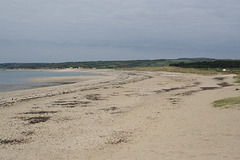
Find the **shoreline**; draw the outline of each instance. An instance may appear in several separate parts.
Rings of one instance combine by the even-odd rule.
[[[55,86],[42,87],[38,88],[31,88],[24,90],[19,90],[3,92],[0,92],[0,109],[2,105],[3,106],[6,106],[11,105],[15,103],[38,98],[48,97],[65,94],[68,93],[72,93],[83,89],[84,91],[85,86],[89,86],[89,84],[94,85],[94,84],[98,85],[102,85],[100,84],[103,83],[116,79],[117,76],[119,76],[117,72],[115,72],[112,70],[102,70],[98,71],[94,70],[84,70],[86,71],[82,73],[87,73],[99,75],[101,76],[79,76],[79,79],[83,79],[85,80],[81,81],[71,84]],[[57,77],[46,77],[42,79],[50,82],[56,78]],[[65,76],[63,80],[61,77],[60,84],[62,80],[63,84],[66,77]],[[37,78],[36,81],[40,80],[40,79]],[[6,96],[4,95],[9,95],[8,94],[12,96]],[[69,72],[71,72],[71,70],[67,70]],[[62,73],[62,71],[66,71],[66,70],[61,70]]]
[[[101,76],[93,73],[88,73],[88,71],[86,70],[68,69],[60,69],[62,70],[56,69],[57,70],[49,69],[9,69],[7,70],[1,70],[4,71],[25,71],[44,72],[53,72],[57,73],[60,72],[71,73],[90,74],[88,75],[84,75],[68,76],[70,75],[63,76],[59,76],[55,77],[54,75],[49,77],[50,76],[46,77],[28,78],[23,81],[25,82],[18,83],[0,84],[1,88],[1,92],[16,91],[21,90],[32,89],[37,88],[54,86],[59,85],[76,83],[82,81],[90,80],[91,79],[96,76]]]
[[[95,70],[94,72],[103,74],[94,79],[78,82],[73,84],[34,89],[19,91],[0,93],[0,115],[2,119],[0,123],[0,159],[18,159],[22,160],[39,159],[87,159],[91,160],[98,159],[177,159],[184,159],[188,160],[197,159],[233,159],[239,157],[240,139],[240,124],[239,109],[222,109],[213,107],[212,103],[216,100],[229,97],[239,96],[240,91],[236,90],[240,85],[235,83],[232,75],[210,75],[206,76],[189,74],[160,72],[117,71],[108,70]]]

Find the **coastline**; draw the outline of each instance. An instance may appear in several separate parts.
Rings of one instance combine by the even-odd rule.
[[[120,159],[199,159],[235,159],[240,156],[239,152],[240,144],[240,120],[239,116],[240,110],[236,109],[225,109],[213,108],[212,103],[216,100],[229,97],[239,96],[240,91],[236,90],[240,85],[235,83],[232,75],[210,75],[206,76],[190,74],[158,72],[123,71],[105,70],[84,70],[89,73],[97,73],[101,76],[87,77],[82,81],[72,84],[25,90],[0,93],[0,115],[2,119],[0,123],[0,159],[40,159]],[[45,81],[56,81],[56,78],[50,78]],[[59,78],[60,82],[64,80]]]
[[[37,75],[35,73],[34,76],[31,78],[25,78],[24,80],[22,76],[19,83],[17,80],[14,84],[13,82],[4,84],[0,84],[1,90],[0,88],[0,92],[14,91],[19,90],[23,90],[37,88],[53,86],[67,84],[76,83],[82,81],[89,80],[96,76],[100,76],[99,75],[91,73],[88,73],[86,70],[72,69],[26,69],[10,69],[1,71],[17,71],[22,72],[20,71],[27,72],[33,72],[40,73],[39,77],[35,78],[33,77]],[[60,72],[63,73],[72,73],[89,74],[87,75],[57,75],[55,74]],[[41,72],[45,72],[43,73],[50,72],[54,72],[54,74],[49,76],[47,73],[44,77]]]

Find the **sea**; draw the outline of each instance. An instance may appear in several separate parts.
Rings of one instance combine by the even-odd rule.
[[[0,92],[12,91],[26,89],[44,87],[57,85],[61,85],[63,83],[45,82],[36,82],[30,81],[28,80],[32,78],[51,77],[55,77],[74,76],[94,76],[94,74],[83,73],[77,72],[62,72],[42,71],[31,71],[7,70],[0,70]]]

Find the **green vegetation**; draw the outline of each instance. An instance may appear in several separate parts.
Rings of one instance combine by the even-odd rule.
[[[173,66],[187,68],[240,68],[240,60],[214,60],[212,61],[206,61],[190,62],[191,63],[183,62],[170,64],[170,66]]]
[[[236,83],[240,83],[240,76],[239,75],[234,77],[236,79]]]
[[[230,73],[233,74],[240,75],[240,60],[217,60],[205,58],[182,58],[180,59],[170,59],[148,60],[142,60],[120,61],[99,61],[79,62],[75,62],[53,63],[8,63],[0,64],[0,69],[48,69],[79,68],[85,68],[108,69],[131,70],[148,71],[162,71],[175,72],[186,73],[205,74],[203,75],[210,74],[215,74],[220,72],[228,74]],[[223,68],[227,70],[223,72]],[[239,79],[236,81],[240,81]]]
[[[196,74],[209,75],[216,74],[219,72],[212,70],[197,69],[193,68],[183,68],[171,66],[167,66],[163,67],[144,67],[128,68],[118,68],[118,70],[127,70],[144,71],[151,71],[149,72],[160,71],[173,72],[184,73],[189,73]]]
[[[231,108],[240,108],[240,97],[234,97],[232,98],[228,98],[219,100],[214,102],[214,106],[216,107]]]
[[[172,62],[171,61],[165,60],[137,60],[133,61],[102,61],[82,62],[75,62],[55,63],[12,63],[0,64],[0,68],[9,69],[13,69],[24,68],[31,69],[50,68],[71,68],[69,67],[76,68],[80,68],[78,67],[85,68],[90,68],[105,69],[120,68],[124,68],[129,67],[127,68],[138,67],[146,67],[159,66],[163,66],[170,65],[168,64]]]
[[[18,69],[22,68],[27,69],[44,69],[53,68],[51,69],[58,68],[71,68],[69,67],[76,68],[80,68],[78,67],[85,68],[90,68],[105,69],[124,68],[143,67],[158,67],[167,66],[173,63],[182,62],[189,62],[206,61],[210,61],[214,59],[201,58],[197,58],[191,59],[181,58],[183,59],[173,59],[169,60],[169,59],[149,60],[142,60],[122,61],[99,61],[79,62],[74,62],[54,63],[8,63],[0,64],[0,69]]]
[[[220,72],[224,74],[235,74],[240,75],[240,60],[212,60],[210,61],[201,61],[191,62],[187,62],[171,63],[170,66],[172,66],[184,68],[194,68],[202,70],[208,70],[214,72]]]

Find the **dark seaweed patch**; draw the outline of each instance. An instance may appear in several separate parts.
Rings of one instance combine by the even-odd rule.
[[[25,131],[21,133],[22,135],[29,136],[34,134],[34,131]]]
[[[219,87],[201,87],[202,90],[210,90],[219,89]]]
[[[85,105],[91,103],[90,101],[79,101],[79,104],[84,104]]]
[[[169,101],[173,104],[177,104],[182,100],[179,98],[168,98]]]
[[[0,139],[0,144],[12,144],[10,145],[18,144],[26,142],[26,140],[22,139]]]
[[[28,118],[24,117],[20,118],[23,119],[24,121],[28,121],[29,124],[34,124],[48,121],[50,118],[49,116],[39,116],[37,117],[32,117]]]
[[[24,112],[23,114],[53,114],[58,112],[56,111],[32,111],[28,112]]]
[[[218,83],[219,86],[223,87],[232,86],[232,85],[226,82],[221,82],[223,83]]]
[[[165,89],[154,91],[157,93],[168,92],[176,90],[185,89],[187,88],[185,87],[175,87],[173,88]]]
[[[106,108],[100,110],[108,111],[112,111],[117,110],[117,107],[109,107],[111,108]]]
[[[53,105],[55,105],[60,106],[58,105],[69,108],[73,108],[77,106],[80,102],[78,101],[68,101],[58,100],[60,101],[55,101]]]
[[[225,77],[217,77],[213,78],[213,79],[221,81],[225,79]]]
[[[100,96],[100,94],[88,94],[90,95],[86,95],[85,98],[89,100],[94,100],[95,101],[99,100],[103,100]]]
[[[117,114],[126,113],[123,111],[119,111],[117,112],[113,112],[110,114]]]
[[[187,91],[182,93],[175,94],[177,95],[188,96],[193,95],[191,94],[201,91],[199,90],[189,90],[191,91]]]

